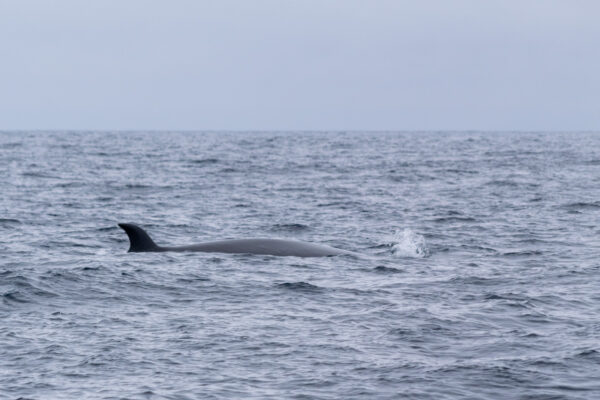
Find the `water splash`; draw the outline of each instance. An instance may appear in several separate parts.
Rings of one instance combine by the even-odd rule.
[[[407,228],[402,231],[398,230],[393,234],[388,244],[391,248],[392,254],[401,257],[422,258],[427,257],[429,253],[424,236],[416,233],[410,229]]]

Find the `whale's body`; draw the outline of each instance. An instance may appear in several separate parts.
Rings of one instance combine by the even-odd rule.
[[[130,241],[130,245],[129,252],[166,252],[170,251],[179,252],[207,252],[230,253],[242,253],[264,255],[310,257],[315,257],[332,256],[344,254],[354,254],[354,253],[328,246],[293,240],[255,238],[257,239],[240,239],[216,241],[184,246],[169,247],[167,246],[158,246],[143,229],[133,224],[121,223],[117,225],[122,228],[128,236]]]

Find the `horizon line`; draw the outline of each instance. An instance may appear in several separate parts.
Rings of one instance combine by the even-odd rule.
[[[128,129],[124,128],[112,129],[82,128],[84,129],[70,128],[63,129],[59,128],[52,128],[48,129],[42,128],[29,129],[25,128],[7,129],[0,128],[0,133],[21,133],[25,132],[38,133],[61,133],[90,132],[134,133],[245,133],[600,133],[600,129],[489,129],[380,129],[174,129],[170,128],[160,129],[146,129],[140,128]]]

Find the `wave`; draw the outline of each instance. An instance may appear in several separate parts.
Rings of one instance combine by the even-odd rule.
[[[600,209],[600,201],[595,201],[593,202],[576,202],[564,204],[562,207],[570,210],[574,210],[578,211],[583,210],[596,210]]]
[[[301,281],[299,282],[285,282],[277,285],[278,288],[286,289],[290,290],[306,292],[319,292],[325,289],[320,287],[306,282]]]
[[[272,232],[273,231],[280,232],[293,232],[309,230],[311,228],[307,225],[298,223],[292,223],[288,224],[276,224],[271,227]]]
[[[29,172],[23,172],[20,176],[31,178],[60,179],[60,177],[54,175],[48,174],[41,172],[27,171]]]
[[[10,142],[8,143],[3,143],[1,146],[0,144],[0,148],[7,149],[11,149],[24,146],[22,142]]]
[[[493,180],[486,183],[486,185],[490,186],[509,187],[517,187],[520,185],[516,182],[511,180],[503,180],[499,179],[501,180]]]
[[[4,304],[7,305],[18,303],[36,303],[39,301],[46,301],[47,298],[56,297],[59,295],[57,294],[40,288],[30,283],[30,280],[22,276],[16,276],[5,279],[5,286],[9,286],[8,290],[2,293],[1,297]]]
[[[391,267],[379,266],[376,267],[372,270],[377,273],[386,274],[390,274],[403,273],[404,271],[400,269]]]
[[[0,225],[6,225],[17,224],[21,224],[21,221],[17,219],[7,218],[0,218]]]
[[[477,219],[470,217],[466,217],[451,216],[447,217],[440,217],[433,220],[434,222],[443,223],[464,222],[477,222]]]
[[[191,160],[191,163],[196,164],[214,164],[219,162],[219,160],[215,158],[205,158],[203,159],[199,159]]]
[[[600,159],[592,159],[590,160],[586,161],[585,160],[584,165],[600,165]]]
[[[522,251],[510,251],[501,253],[500,255],[506,257],[517,257],[536,256],[542,255],[545,254],[541,251],[537,250],[524,250]]]

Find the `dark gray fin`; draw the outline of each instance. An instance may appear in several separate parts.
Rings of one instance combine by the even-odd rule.
[[[136,225],[127,223],[119,223],[118,226],[124,230],[128,236],[130,241],[130,245],[129,252],[153,252],[160,251],[160,247],[156,245],[147,233],[141,228]]]

